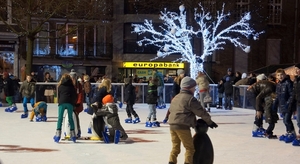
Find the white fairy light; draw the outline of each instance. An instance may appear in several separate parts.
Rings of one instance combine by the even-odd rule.
[[[222,9],[223,10],[216,12],[215,21],[209,12],[205,12],[203,7],[199,4],[200,9],[199,12],[195,8],[194,17],[195,21],[198,25],[198,28],[187,26],[185,9],[184,5],[179,6],[180,13],[172,12],[166,10],[161,11],[160,18],[163,22],[163,26],[160,26],[160,31],[155,30],[151,20],[145,20],[144,24],[131,24],[134,28],[133,34],[134,33],[140,34],[149,33],[153,35],[150,37],[146,37],[138,41],[142,43],[146,46],[149,45],[155,45],[161,49],[157,53],[157,57],[153,58],[152,60],[165,57],[172,54],[181,54],[181,57],[173,62],[185,62],[190,63],[190,77],[195,78],[198,72],[203,70],[203,62],[206,57],[213,54],[215,50],[224,49],[224,46],[228,40],[235,45],[233,46],[239,47],[246,53],[250,53],[250,46],[241,42],[241,39],[251,36],[255,40],[264,32],[257,32],[248,24],[251,17],[250,13],[246,13],[240,20],[233,24],[227,25],[228,23],[222,25],[223,21],[228,21],[231,13],[224,13],[224,3]],[[202,39],[203,47],[203,53],[199,56],[193,52],[192,38],[194,37],[198,37]],[[221,26],[226,28],[219,29]],[[161,44],[163,43],[168,45]]]

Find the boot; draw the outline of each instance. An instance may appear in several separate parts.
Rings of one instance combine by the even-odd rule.
[[[76,142],[76,138],[75,131],[73,130],[70,131],[70,136],[71,140],[75,143]]]
[[[58,143],[61,137],[61,130],[57,130],[56,133],[56,134],[53,138],[55,143],[56,141]]]

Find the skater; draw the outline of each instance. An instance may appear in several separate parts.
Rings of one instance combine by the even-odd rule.
[[[280,68],[276,70],[276,77],[278,81],[276,88],[276,93],[275,106],[276,110],[278,107],[283,117],[283,122],[286,128],[286,134],[280,136],[279,139],[280,141],[284,141],[287,143],[293,142],[293,140],[297,138],[296,137],[294,126],[292,121],[291,119],[293,111],[294,113],[294,108],[292,108],[293,94],[293,83],[290,79],[286,74],[284,70]]]
[[[103,116],[104,122],[105,122],[109,132],[109,139],[108,137],[109,142],[113,142],[118,143],[119,141],[119,139],[126,140],[128,137],[125,131],[120,122],[120,120],[118,114],[118,107],[114,100],[113,96],[111,94],[107,94],[102,100],[102,103],[103,105],[101,109],[96,112],[96,116]]]
[[[160,126],[158,120],[157,122],[156,113],[157,96],[157,86],[153,80],[150,80],[148,86],[147,102],[149,109],[149,113],[146,122],[146,127],[151,127],[153,126],[158,127]],[[151,116],[152,118],[152,123],[151,120]]]
[[[8,107],[4,110],[7,112],[13,112],[17,110],[16,104],[14,102],[14,83],[13,81],[9,76],[7,72],[4,72],[3,75],[3,87],[4,93],[6,97],[6,100],[8,104]]]
[[[185,75],[185,71],[180,69],[177,71],[177,75],[178,75],[175,79],[173,83],[172,92],[172,100],[180,91],[180,83],[182,79],[183,79]],[[168,108],[168,110],[164,120],[163,119],[163,123],[167,123],[169,115],[170,113]]]
[[[162,109],[166,108],[166,106],[163,99],[164,82],[164,79],[162,74],[155,68],[154,70],[153,68],[153,75],[152,79],[154,79],[154,83],[155,81],[157,86],[158,100],[158,104],[157,108]]]
[[[297,125],[299,129],[298,132],[298,137],[294,140],[292,144],[295,146],[300,146],[300,64],[296,64],[295,67],[295,71],[296,75],[293,86],[293,103],[294,103],[296,107],[297,119]]]
[[[247,95],[248,99],[256,111],[255,119],[252,134],[253,137],[265,137],[271,139],[277,139],[277,136],[273,134],[273,131],[278,120],[277,110],[272,107],[274,107],[273,102],[275,98],[276,86],[277,85],[273,82],[266,79],[268,78],[263,74],[261,74],[257,76],[257,82],[250,86],[248,90],[248,94]],[[269,125],[266,131],[263,127],[263,116],[265,112],[265,120]]]
[[[171,103],[170,108],[170,114],[169,119],[170,131],[172,143],[172,148],[169,159],[169,164],[177,164],[177,157],[180,152],[180,147],[181,141],[186,149],[185,158],[185,164],[193,164],[193,157],[195,150],[192,136],[190,128],[195,126],[196,120],[196,116],[200,117],[207,123],[210,128],[216,128],[219,126],[211,120],[211,116],[207,112],[201,105],[199,101],[194,97],[195,90],[197,85],[195,80],[189,77],[184,77],[182,80],[180,85],[181,89],[180,93],[174,97]]]
[[[223,100],[225,87],[224,89],[224,83],[223,79],[221,79],[218,84],[217,86],[218,90],[218,99],[219,101],[218,102],[217,109],[222,109],[223,107],[222,108],[223,104]]]
[[[35,95],[35,82],[32,82],[32,77],[31,75],[27,75],[26,79],[22,84],[20,87],[19,93],[20,92],[22,94],[23,100],[24,114],[21,115],[21,118],[27,118],[28,116],[28,111],[27,104],[29,101],[33,109],[35,101],[34,99]]]
[[[73,112],[74,107],[76,103],[77,97],[77,93],[72,80],[69,74],[63,74],[58,84],[58,118],[56,131],[56,135],[54,137],[54,141],[58,143],[61,137],[61,133],[63,117],[65,109],[67,109],[68,114],[68,118],[70,126],[70,136],[74,143],[75,141],[76,143],[76,137],[74,129]]]
[[[69,74],[73,82],[73,84],[76,90],[77,98],[74,109],[74,111],[76,118],[77,126],[78,130],[76,135],[79,139],[81,136],[81,131],[80,124],[79,115],[83,110],[83,100],[84,98],[82,80],[80,77],[78,78],[77,74],[73,68]]]
[[[101,109],[103,105],[102,104],[102,99],[111,92],[112,85],[110,80],[106,78],[107,79],[103,79],[101,83],[98,86],[98,87],[95,92],[92,102],[93,102],[91,105],[93,110],[93,114],[88,129],[88,133],[91,133],[92,135],[91,139],[94,140],[99,140],[103,139],[102,133],[104,130],[104,124],[102,116],[97,117],[95,114],[98,110],[99,109]]]
[[[31,123],[32,121],[33,123],[33,119],[35,115],[36,117],[36,122],[40,122],[42,121],[46,122],[47,120],[47,103],[43,101],[38,101],[40,102],[36,102],[34,105],[34,108],[33,108],[31,113],[29,117]]]
[[[139,117],[135,110],[134,111],[133,106],[135,103],[136,96],[135,93],[135,88],[132,84],[132,79],[130,78],[125,78],[124,80],[125,86],[124,91],[125,95],[124,99],[124,103],[126,103],[126,110],[128,118],[126,120],[125,118],[125,123],[139,123],[140,121]],[[132,114],[135,118],[133,121],[132,118]]]
[[[84,81],[83,85],[83,89],[85,93],[85,100],[87,107],[86,109],[88,114],[92,115],[93,108],[92,110],[91,105],[91,99],[93,95],[92,92],[92,86],[90,82],[90,77],[88,75],[84,75],[83,79]]]
[[[206,108],[207,105],[207,111],[210,112],[210,110],[209,103],[205,103],[204,100],[205,97],[210,95],[209,90],[210,89],[209,86],[209,81],[207,79],[206,75],[202,72],[198,72],[198,76],[196,78],[196,82],[198,86],[199,92],[199,97],[198,102],[199,100],[203,108]]]
[[[232,72],[232,69],[230,68],[228,68],[227,73],[228,74],[223,77],[224,85],[225,98],[225,102],[224,104],[225,110],[232,110],[232,102],[233,90],[233,86],[235,83],[236,82],[235,77]]]

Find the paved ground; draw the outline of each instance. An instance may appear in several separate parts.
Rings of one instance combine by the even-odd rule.
[[[104,164],[164,164],[168,163],[168,158],[171,147],[168,125],[164,124],[158,128],[146,128],[144,125],[148,112],[147,105],[135,105],[135,109],[140,116],[142,122],[138,124],[122,124],[129,136],[129,140],[118,144],[105,144],[100,141],[91,141],[79,140],[76,144],[69,141],[62,141],[58,144],[53,142],[53,136],[55,133],[57,117],[57,104],[53,104],[49,105],[48,114],[48,122],[31,122],[27,119],[19,119],[22,112],[22,105],[18,104],[20,109],[14,113],[8,113],[4,112],[4,107],[0,107],[0,159],[3,164],[11,164],[20,163],[25,164],[29,163],[34,164],[42,163],[73,164],[82,164],[86,163],[93,164],[99,163]],[[275,140],[271,140],[263,138],[252,138],[251,135],[253,124],[254,110],[235,108],[231,111],[219,110],[213,108],[211,114],[214,121],[220,125],[217,129],[209,130],[208,133],[213,143],[214,147],[215,157],[214,164],[281,164],[285,163],[292,164],[300,164],[300,159],[299,154],[300,148]],[[87,113],[81,113],[80,116],[83,136],[91,136],[86,133],[90,117]],[[279,135],[283,134],[285,130],[281,119],[277,125],[274,132]],[[158,119],[163,120],[166,110],[158,109]],[[126,116],[124,107],[119,112],[121,120],[125,120]],[[178,163],[183,164],[184,147],[178,158]]]

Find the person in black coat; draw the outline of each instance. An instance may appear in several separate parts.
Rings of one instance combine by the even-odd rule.
[[[125,120],[126,123],[136,123],[140,122],[139,116],[133,108],[133,106],[135,103],[136,96],[135,92],[135,88],[132,84],[132,79],[130,78],[125,78],[124,81],[125,85],[124,92],[125,96],[124,99],[124,103],[126,103],[127,104],[126,109],[127,114],[128,118],[126,119]],[[132,114],[135,118],[133,121],[132,118]]]
[[[8,110],[8,108],[9,108],[11,112],[12,111],[18,110],[16,108],[16,106],[14,102],[14,83],[13,81],[9,76],[7,72],[4,72],[3,75],[3,85],[4,93],[6,97],[6,101],[7,101],[9,107],[4,111]]]
[[[68,118],[70,126],[70,132],[71,136],[70,136],[74,143],[76,141],[74,121],[73,118],[73,111],[74,107],[76,104],[77,97],[77,93],[72,81],[72,80],[69,74],[63,74],[60,81],[58,84],[58,119],[57,123],[56,134],[53,138],[55,142],[59,142],[61,135],[61,130],[64,112],[66,108],[68,113]]]
[[[235,82],[235,77],[232,72],[232,70],[230,67],[227,71],[227,75],[225,75],[223,79],[224,83],[224,85],[225,91],[224,89],[225,95],[225,105],[224,103],[225,110],[232,110],[232,103],[233,89],[233,85],[234,85],[236,81]]]
[[[218,97],[219,101],[217,107],[217,109],[222,109],[222,106],[223,102],[222,104],[223,100],[223,97],[225,88],[224,87],[224,83],[223,79],[221,79],[218,84],[217,86],[218,90]]]
[[[150,111],[149,112],[147,119],[146,125],[147,127],[151,127],[152,125],[157,126],[159,126],[159,122],[157,120],[156,115],[156,111],[157,97],[157,85],[151,80],[148,85],[147,102],[148,106]],[[152,123],[151,120],[151,116],[152,118]]]

